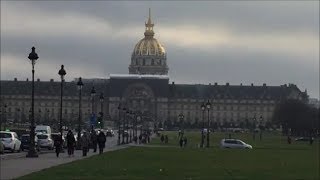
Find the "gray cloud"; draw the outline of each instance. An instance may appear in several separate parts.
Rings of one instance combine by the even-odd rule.
[[[77,2],[5,2],[1,2],[1,79],[10,79],[16,77],[23,79],[29,77],[29,65],[26,58],[32,45],[36,45],[40,58],[37,67],[39,71],[38,77],[58,79],[57,72],[60,64],[65,64],[70,80],[77,76],[98,77],[105,77],[110,73],[127,73],[132,50],[136,42],[143,37],[144,23],[146,19],[148,7],[152,8],[156,34],[167,49],[171,80],[183,83],[210,83],[218,82],[223,84],[227,82],[231,84],[249,83],[259,84],[278,85],[286,83],[296,83],[303,91],[306,87],[312,97],[319,97],[319,40],[319,7],[319,2],[251,2],[150,2],[87,2],[81,1]],[[276,51],[274,47],[267,51],[262,51],[264,47],[260,43],[250,42],[241,44],[237,42],[215,45],[215,39],[205,42],[205,38],[201,37],[195,44],[185,44],[171,38],[175,32],[168,32],[170,27],[175,29],[183,25],[196,28],[196,32],[212,36],[216,33],[215,28],[227,28],[231,34],[226,34],[236,36],[230,40],[252,37],[254,41],[262,35],[268,34],[272,37],[281,37],[285,35],[291,38],[296,34],[304,35],[313,41],[306,40],[301,43],[301,48],[307,49],[298,54],[290,47],[299,48],[299,44],[294,46],[291,40],[282,44],[288,44],[288,51]],[[27,14],[31,17],[18,17],[17,26],[21,27],[21,31],[7,30],[2,26],[12,18],[12,14]],[[38,23],[41,29],[40,33],[29,33],[40,31],[26,26],[20,18],[42,18]],[[190,37],[186,36],[186,40],[196,37],[193,31]],[[255,49],[250,46],[260,45],[261,49]],[[51,17],[59,17],[58,20],[50,20]],[[176,32],[178,34],[188,34],[188,32]],[[36,17],[30,11],[42,16]],[[57,23],[56,27],[48,22]],[[7,6],[8,12],[2,12]],[[14,70],[17,63],[22,67],[18,67]],[[73,29],[74,24],[79,29]],[[14,9],[15,13],[8,11]],[[75,23],[68,25],[69,21]],[[218,34],[221,39],[223,34]],[[270,43],[269,38],[265,41]],[[69,18],[59,18],[64,16]],[[78,20],[84,18],[82,22]]]

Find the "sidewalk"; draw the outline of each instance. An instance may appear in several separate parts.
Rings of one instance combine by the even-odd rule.
[[[68,163],[77,160],[83,159],[98,154],[98,150],[95,154],[91,148],[87,156],[88,157],[82,157],[82,151],[75,151],[74,156],[75,157],[68,157],[68,154],[66,152],[61,154],[59,158],[56,157],[55,153],[52,153],[40,154],[38,158],[28,158],[24,157],[13,159],[1,160],[0,165],[0,179],[3,180],[11,179],[20,177],[31,173],[62,164]],[[128,145],[118,146],[116,146],[116,139],[112,139],[112,140],[106,143],[106,147],[103,152],[114,151],[120,149],[122,149],[128,147]]]

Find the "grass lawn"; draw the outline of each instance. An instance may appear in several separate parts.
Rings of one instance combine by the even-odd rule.
[[[232,134],[232,138],[239,138],[252,145],[254,149],[250,150],[230,149],[218,149],[218,142],[225,136],[229,134],[218,133],[213,135],[211,139],[212,148],[206,149],[200,149],[196,147],[200,141],[200,137],[199,133],[192,132],[186,133],[189,142],[187,148],[178,148],[177,132],[163,132],[169,135],[169,145],[161,147],[152,147],[151,144],[163,146],[158,137],[154,139],[149,147],[133,147],[103,154],[102,156],[97,155],[86,159],[55,167],[25,176],[18,179],[146,179],[150,180],[159,179],[256,179],[319,179],[319,142],[315,142],[311,147],[307,142],[294,142],[288,146],[286,139],[274,134],[264,134],[261,142],[258,135],[254,142],[251,134]]]

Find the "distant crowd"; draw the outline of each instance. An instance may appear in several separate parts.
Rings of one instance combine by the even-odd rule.
[[[95,153],[97,151],[97,147],[99,147],[99,154],[102,154],[105,147],[106,140],[106,136],[103,131],[98,131],[98,133],[94,130],[93,130],[89,133],[88,134],[85,130],[83,133],[81,137],[79,142],[76,141],[73,132],[69,130],[66,137],[68,155],[69,157],[74,156],[74,150],[77,146],[82,149],[82,155],[86,157],[88,152],[91,147]],[[61,136],[59,137],[54,139],[54,143],[56,155],[58,158],[62,148],[62,144],[63,144]]]

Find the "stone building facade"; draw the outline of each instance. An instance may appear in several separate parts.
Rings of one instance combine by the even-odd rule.
[[[109,78],[105,79],[90,79],[84,80],[84,86],[82,95],[82,120],[83,124],[88,123],[91,112],[92,99],[90,95],[90,91],[93,85],[97,92],[94,102],[94,110],[96,114],[101,111],[100,107],[99,94],[104,93],[103,110],[105,125],[112,125],[119,120],[120,113],[117,106],[125,107],[139,114],[147,121],[157,124],[162,123],[169,120],[173,122],[178,121],[179,114],[184,114],[184,121],[189,122],[202,121],[202,111],[200,107],[202,103],[210,101],[212,105],[209,114],[211,123],[215,123],[219,125],[228,122],[237,125],[246,121],[256,121],[258,118],[260,123],[264,124],[271,121],[275,107],[281,100],[290,98],[308,101],[308,96],[306,91],[302,92],[297,86],[293,84],[276,86],[268,86],[264,83],[262,86],[250,85],[231,85],[228,83],[221,85],[216,83],[212,84],[176,84],[173,82],[169,83],[168,69],[165,48],[154,37],[153,26],[150,15],[146,24],[145,37],[136,44],[132,53],[131,60],[129,67],[129,74],[111,74]],[[28,121],[31,102],[31,82],[27,80],[25,81],[19,81],[16,79],[12,81],[1,81],[1,120],[10,120],[15,122]],[[35,116],[36,122],[41,123],[52,122],[57,124],[60,104],[60,82],[54,82],[53,80],[46,82],[38,80],[35,83]],[[66,124],[72,124],[77,123],[78,117],[79,97],[75,79],[75,81],[69,82],[65,82],[64,91],[63,117]],[[205,115],[207,119],[207,110]]]

